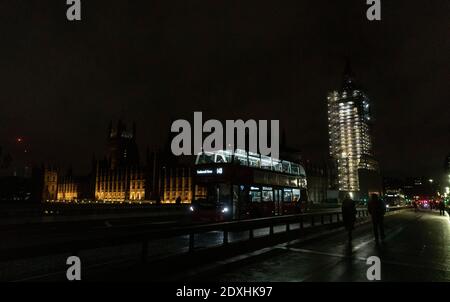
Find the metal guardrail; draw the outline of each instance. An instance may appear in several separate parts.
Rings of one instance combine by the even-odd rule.
[[[305,223],[309,223],[309,229],[315,226],[339,224],[342,219],[342,214],[339,210],[334,212],[309,213],[236,221],[223,222],[179,227],[140,232],[119,236],[111,234],[102,238],[76,240],[72,240],[67,242],[49,243],[34,247],[17,248],[0,250],[0,262],[16,260],[69,253],[76,256],[80,251],[99,248],[116,247],[128,244],[134,244],[138,243],[142,244],[142,258],[145,262],[148,254],[148,243],[155,240],[164,239],[181,236],[189,236],[189,252],[195,251],[195,235],[215,231],[223,232],[223,245],[229,244],[229,232],[249,231],[249,235],[247,239],[242,241],[253,240],[255,229],[269,228],[269,237],[274,235],[274,227],[285,225],[285,233],[291,231],[291,224],[299,224],[299,230],[303,230]],[[357,209],[357,218],[362,218],[370,216],[367,209]],[[401,210],[409,207],[391,207],[388,212]],[[333,221],[333,217],[336,217],[336,221]],[[276,232],[277,235],[282,233]]]

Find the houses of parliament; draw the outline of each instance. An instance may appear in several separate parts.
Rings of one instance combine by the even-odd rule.
[[[138,202],[151,201],[165,203],[175,203],[178,198],[179,202],[188,203],[192,201],[192,160],[187,160],[183,163],[169,152],[159,151],[146,151],[144,160],[140,159],[136,138],[136,127],[134,123],[130,131],[122,121],[118,121],[116,125],[110,124],[107,132],[105,156],[101,159],[93,158],[91,172],[84,176],[75,176],[70,170],[64,174],[55,167],[46,165],[35,170],[34,176],[39,182],[38,197],[41,201],[54,201],[67,202],[87,200],[91,201],[114,202]]]
[[[201,196],[205,194],[205,188],[201,186],[195,186],[194,180],[195,168],[195,161],[193,156],[173,156],[168,143],[162,150],[144,152],[145,156],[141,159],[136,139],[137,132],[135,123],[129,129],[123,122],[119,121],[114,126],[111,122],[107,129],[105,141],[105,152],[102,158],[92,158],[90,173],[86,175],[74,175],[71,170],[64,172],[54,166],[46,165],[33,169],[33,175],[35,186],[33,190],[34,199],[43,202],[89,202],[112,203],[191,203],[194,196]],[[311,202],[320,203],[327,199],[327,192],[334,184],[334,168],[328,165],[316,165],[306,162],[304,164],[307,170],[308,186],[308,195]],[[294,155],[298,161],[300,157],[297,151],[289,149],[285,142],[281,144],[282,156],[288,158]]]

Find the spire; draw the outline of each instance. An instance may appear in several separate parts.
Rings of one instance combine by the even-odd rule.
[[[351,65],[350,58],[346,56],[345,63],[344,75],[343,88],[345,90],[353,90],[355,85],[354,84],[354,74],[352,70]]]

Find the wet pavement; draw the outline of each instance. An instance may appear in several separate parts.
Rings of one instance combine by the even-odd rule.
[[[416,213],[412,210],[407,210],[385,218],[386,239],[378,245],[375,243],[370,223],[359,226],[355,231],[351,245],[347,242],[347,234],[343,231],[305,242],[279,245],[266,253],[263,257],[259,256],[254,259],[247,259],[245,263],[237,266],[232,264],[228,267],[221,268],[221,273],[215,272],[209,276],[204,274],[201,279],[223,282],[232,281],[368,281],[366,276],[368,268],[372,265],[366,264],[367,257],[376,256],[381,259],[381,281],[450,281],[450,224],[448,215],[439,217],[439,212],[423,211]]]

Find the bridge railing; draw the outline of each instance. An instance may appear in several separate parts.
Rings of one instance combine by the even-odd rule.
[[[222,222],[197,225],[193,225],[146,231],[142,231],[124,235],[119,235],[112,233],[101,238],[72,240],[65,242],[46,243],[38,246],[7,249],[0,249],[0,260],[1,262],[46,256],[69,253],[72,255],[76,255],[83,251],[99,248],[115,247],[130,244],[142,244],[142,259],[146,259],[148,252],[148,248],[149,242],[157,240],[181,236],[189,236],[188,251],[192,253],[195,249],[195,235],[216,231],[223,233],[222,244],[225,245],[229,244],[229,236],[230,232],[237,232],[248,231],[248,237],[242,241],[251,240],[255,238],[254,233],[255,229],[269,228],[269,236],[275,235],[274,231],[274,227],[285,226],[284,232],[292,232],[291,225],[296,224],[300,225],[296,231],[306,228],[310,229],[316,226],[327,225],[339,225],[342,220],[342,213],[338,211],[327,212],[309,213],[271,217],[247,220]],[[357,218],[364,219],[369,216],[367,209],[357,209]],[[394,212],[408,207],[391,207],[387,212]]]

